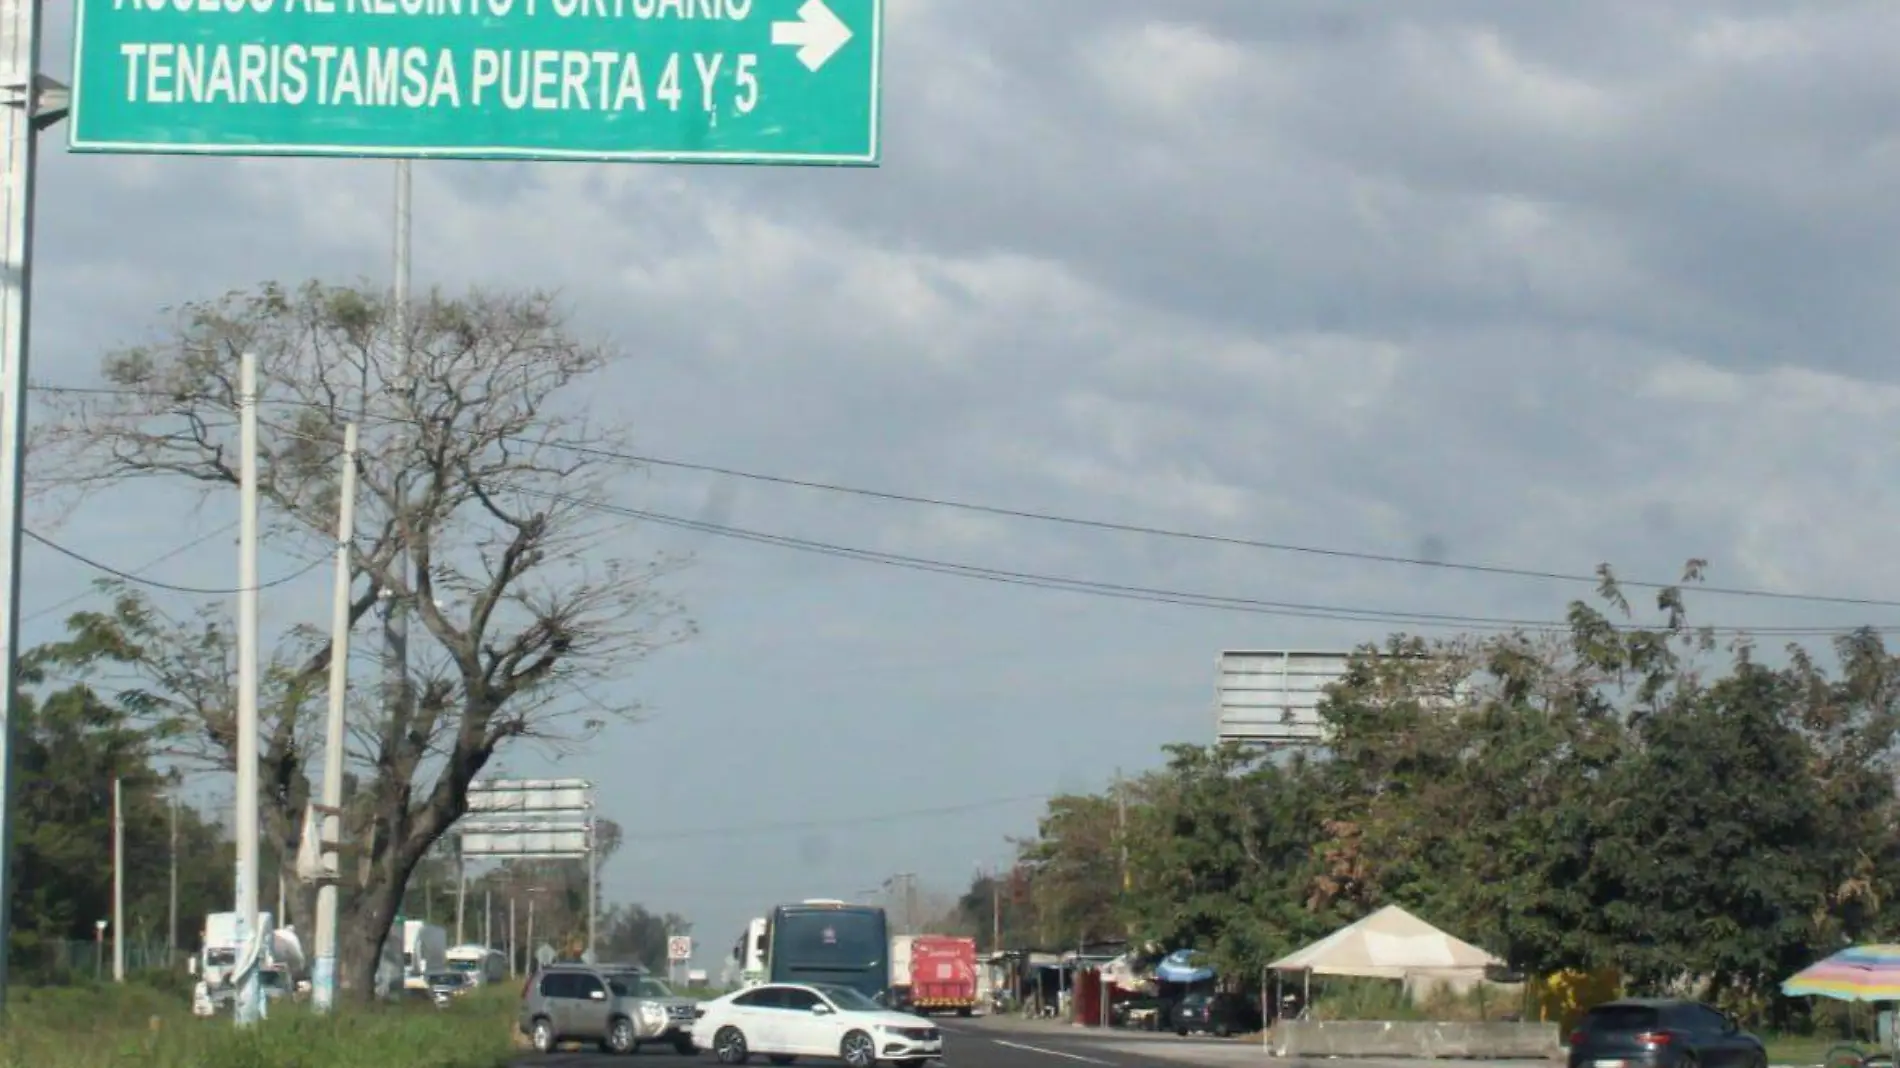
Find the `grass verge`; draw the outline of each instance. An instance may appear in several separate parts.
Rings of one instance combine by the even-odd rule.
[[[191,1015],[188,1000],[175,992],[131,981],[123,986],[93,986],[15,990],[0,1037],[0,1068],[502,1068],[511,1061],[514,994],[503,984],[471,994],[443,1011],[421,1003],[342,1008],[332,1016],[315,1016],[303,1005],[272,1004],[270,1019],[240,1033],[226,1015],[202,1020]]]
[[[1765,1032],[1761,1035],[1770,1065],[1790,1065],[1806,1068],[1823,1064],[1827,1051],[1843,1045],[1855,1046],[1867,1054],[1885,1052],[1877,1044],[1869,1042],[1855,1042],[1840,1038],[1814,1035],[1779,1035]]]

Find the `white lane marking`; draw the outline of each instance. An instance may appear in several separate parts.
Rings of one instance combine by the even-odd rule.
[[[1107,1068],[1118,1068],[1113,1062],[1067,1052],[997,1039],[992,1039],[995,1044],[1009,1048],[1077,1061],[1090,1064],[1107,1066]]]

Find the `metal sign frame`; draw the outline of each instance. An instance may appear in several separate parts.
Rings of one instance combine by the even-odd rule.
[[[455,827],[464,860],[592,859],[596,851],[593,783],[579,779],[545,780],[481,780],[470,785],[467,814]]]
[[[1216,742],[1285,747],[1323,747],[1328,731],[1316,711],[1327,686],[1344,675],[1352,653],[1347,651],[1251,650],[1225,650],[1218,657],[1215,711]]]

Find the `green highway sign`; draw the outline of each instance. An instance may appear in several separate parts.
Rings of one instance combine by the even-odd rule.
[[[77,0],[69,146],[79,152],[859,165],[878,165],[883,0]]]

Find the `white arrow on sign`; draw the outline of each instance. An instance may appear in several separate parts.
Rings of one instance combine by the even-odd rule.
[[[798,20],[772,23],[772,43],[776,45],[797,47],[797,59],[815,73],[853,37],[852,32],[822,0],[807,0],[798,10]]]

